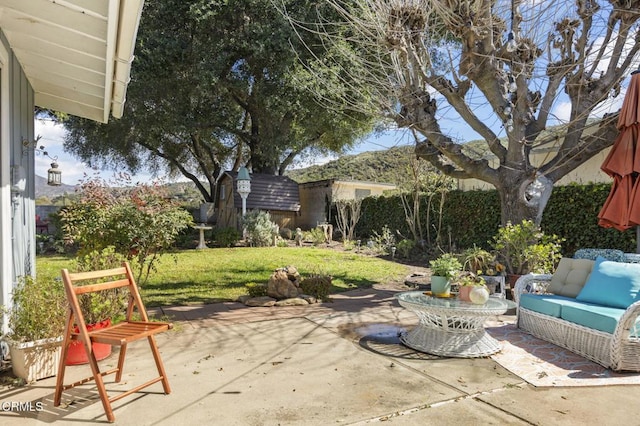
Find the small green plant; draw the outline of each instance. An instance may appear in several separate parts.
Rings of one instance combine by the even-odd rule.
[[[455,278],[462,268],[462,265],[458,259],[454,254],[450,253],[444,253],[439,257],[429,262],[430,267],[432,276],[438,276],[445,277],[451,279]]]
[[[300,282],[300,287],[304,294],[310,295],[320,300],[327,300],[332,288],[332,277],[328,275],[315,275],[306,278]]]
[[[267,296],[267,287],[265,284],[261,283],[250,282],[250,283],[245,284],[245,287],[249,296],[254,297],[260,297]]]
[[[247,212],[242,219],[242,225],[246,232],[247,240],[252,247],[267,247],[272,245],[274,234],[276,231],[277,227],[271,220],[269,212],[254,210],[253,211]]]
[[[241,239],[241,235],[239,231],[232,227],[216,228],[213,237],[214,239],[220,247],[232,247]]]
[[[396,247],[400,256],[404,258],[409,258],[411,254],[411,253],[416,246],[416,242],[413,240],[408,239],[404,239],[399,242],[398,243]]]
[[[472,272],[468,271],[461,271],[455,279],[455,282],[460,286],[472,286],[479,287],[486,286],[486,282],[484,278]]]
[[[317,227],[312,229],[305,233],[305,238],[304,236],[305,241],[309,241],[314,245],[318,245],[326,243],[326,237],[324,232],[322,228]]]
[[[26,342],[57,337],[63,335],[68,307],[62,282],[58,279],[36,279],[30,276],[19,277],[17,284],[12,291],[13,306],[8,310],[8,324],[11,331],[9,337],[13,340],[19,342]]]
[[[472,272],[483,271],[487,270],[494,261],[494,255],[488,251],[474,244],[473,247],[464,250],[461,256],[464,270]]]
[[[392,249],[396,244],[396,240],[395,236],[391,231],[388,225],[383,225],[380,235],[374,230],[372,240],[374,244],[375,249],[381,253],[390,254],[392,253]]]
[[[493,240],[494,249],[499,253],[499,259],[505,264],[507,273],[520,275],[535,272],[551,273],[561,257],[561,239],[555,235],[547,236],[530,220],[524,220],[519,224],[514,225],[510,223],[500,228]]]
[[[342,242],[344,250],[347,251],[353,251],[357,243],[351,240],[346,240]]]
[[[128,301],[128,293],[122,289],[114,289],[98,292],[78,295],[80,305],[86,324],[95,324],[110,318],[115,323],[121,318]],[[100,251],[94,251],[76,259],[76,267],[79,272],[115,268],[121,266],[126,259],[123,255],[116,252],[114,246],[109,246]]]

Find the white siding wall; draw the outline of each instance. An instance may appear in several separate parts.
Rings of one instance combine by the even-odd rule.
[[[0,33],[0,212],[0,257],[2,261],[0,272],[0,305],[11,306],[10,294],[18,276],[35,273],[35,212],[34,153],[32,149],[24,149],[22,140],[34,141],[34,93],[20,65],[11,51],[4,35]],[[12,191],[12,185],[17,184],[18,170],[22,170],[22,175],[27,179],[23,191]],[[7,331],[6,317],[2,319],[3,332]]]

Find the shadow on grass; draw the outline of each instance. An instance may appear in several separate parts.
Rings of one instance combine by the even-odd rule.
[[[211,285],[190,281],[180,281],[168,283],[148,283],[143,289],[143,296],[147,307],[157,307],[171,305],[207,304],[234,301],[239,294],[245,294],[245,285],[249,282],[254,281],[267,283],[272,271],[268,270],[265,280],[231,280]],[[333,275],[333,282],[330,293],[335,294],[357,289],[365,289],[370,288],[379,282],[362,278],[354,279],[345,274]],[[252,271],[242,270],[228,270],[229,274],[236,275],[243,273],[256,274],[264,271],[256,269]],[[231,291],[236,296],[229,296],[216,293],[227,293]],[[209,288],[211,295],[205,294]],[[335,284],[336,280],[340,284]]]

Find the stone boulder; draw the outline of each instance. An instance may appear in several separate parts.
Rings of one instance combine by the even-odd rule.
[[[270,307],[275,305],[277,301],[273,298],[265,296],[259,296],[261,297],[256,297],[250,298],[246,300],[244,302],[246,306],[255,307]]]
[[[267,295],[278,300],[293,298],[296,298],[301,292],[299,285],[299,281],[300,275],[295,267],[291,266],[286,266],[288,267],[276,269],[269,279],[267,286]]]
[[[277,301],[274,306],[302,306],[307,305],[310,303],[309,302],[301,298],[288,298],[290,299],[285,299]]]

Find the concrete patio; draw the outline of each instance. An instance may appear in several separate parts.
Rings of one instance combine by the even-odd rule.
[[[398,331],[409,329],[418,322],[414,315],[397,304],[393,297],[400,287],[349,291],[333,297],[333,302],[300,307],[249,308],[238,303],[166,308],[155,313],[172,316],[177,329],[159,336],[158,340],[172,388],[171,395],[163,395],[160,383],[115,403],[116,424],[166,425],[181,424],[210,425],[355,425],[384,421],[401,425],[436,424],[482,425],[523,424],[547,425],[588,424],[609,425],[632,424],[640,413],[637,402],[638,386],[613,386],[566,388],[534,388],[489,358],[467,359],[437,358],[396,345]],[[91,383],[64,393],[62,406],[55,408],[52,403],[55,377],[24,387],[0,389],[0,422],[4,425],[107,423],[95,386]],[[107,377],[108,388],[113,393],[141,382],[155,372],[147,346],[139,343],[129,348],[123,384],[112,384],[113,375]],[[31,402],[34,409],[21,412],[11,411],[8,403]],[[79,378],[89,373],[88,366],[76,366],[68,371]],[[118,357],[113,354],[100,365],[113,365]],[[499,318],[506,322],[515,320],[509,315]],[[41,401],[43,410],[35,409]]]

